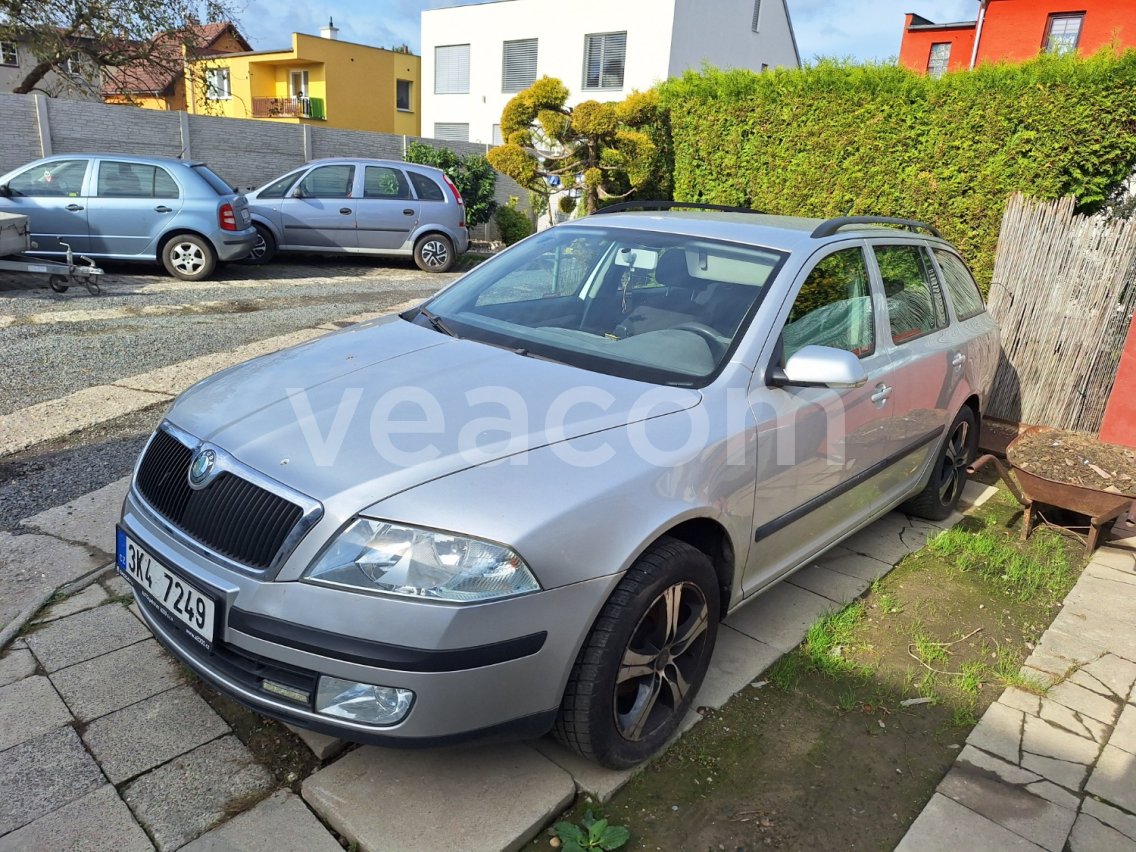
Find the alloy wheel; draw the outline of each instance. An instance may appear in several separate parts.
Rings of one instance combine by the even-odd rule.
[[[432,239],[422,243],[420,253],[423,260],[429,267],[443,267],[448,263],[449,257],[449,251],[447,246],[440,240]]]
[[[966,480],[965,470],[970,461],[970,423],[964,420],[959,420],[945,447],[941,464],[938,490],[939,498],[943,505],[952,505],[958,493],[962,488]]]
[[[707,651],[706,635],[709,619],[709,608],[703,591],[693,582],[681,582],[668,587],[649,606],[630,637],[616,675],[614,713],[618,732],[627,740],[640,741],[664,725],[679,709],[690,691],[692,682],[704,666],[703,658]]]
[[[190,242],[186,241],[177,243],[170,248],[170,257],[172,265],[179,271],[190,276],[197,274],[206,264],[206,256],[200,247]]]

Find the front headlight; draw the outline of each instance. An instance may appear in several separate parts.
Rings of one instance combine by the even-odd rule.
[[[539,590],[539,585],[524,561],[512,550],[493,543],[443,532],[360,518],[344,529],[315,563],[305,571],[303,580],[425,599],[458,602],[481,602]]]

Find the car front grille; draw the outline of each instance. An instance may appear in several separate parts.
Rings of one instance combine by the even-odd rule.
[[[238,563],[260,570],[270,566],[304,513],[300,506],[249,481],[230,471],[222,471],[206,486],[198,490],[190,488],[188,474],[194,451],[162,428],[151,441],[139,466],[136,483],[139,493],[156,512],[174,527],[201,544]]]

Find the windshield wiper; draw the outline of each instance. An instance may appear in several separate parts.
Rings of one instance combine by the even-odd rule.
[[[453,338],[460,339],[459,335],[450,328],[442,318],[430,311],[424,307],[420,307],[417,314],[428,320],[434,329]]]

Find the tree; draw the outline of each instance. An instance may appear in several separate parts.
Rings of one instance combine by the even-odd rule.
[[[410,142],[407,146],[405,157],[406,161],[440,168],[448,175],[460,192],[465,203],[467,223],[470,227],[488,222],[499,205],[494,198],[497,175],[484,155],[476,154],[461,155],[447,148],[436,148],[420,142]]]
[[[200,20],[231,20],[234,12],[228,0],[75,0],[0,0],[0,40],[17,43],[30,52],[35,60],[12,91],[23,95],[41,89],[52,71],[78,88],[99,90],[105,77],[115,77],[116,87],[126,91],[142,91],[136,83],[151,79],[184,74],[186,52],[193,54],[200,43]]]
[[[634,92],[620,103],[588,101],[566,108],[569,92],[560,80],[545,76],[511,99],[501,115],[501,131],[507,143],[488,152],[489,163],[529,190],[548,196],[563,188],[580,187],[586,213],[595,213],[602,201],[625,198],[654,181],[658,171],[660,152],[650,129],[657,125],[659,114],[658,95],[654,92]],[[561,209],[570,213],[576,202],[566,196],[560,202]]]

